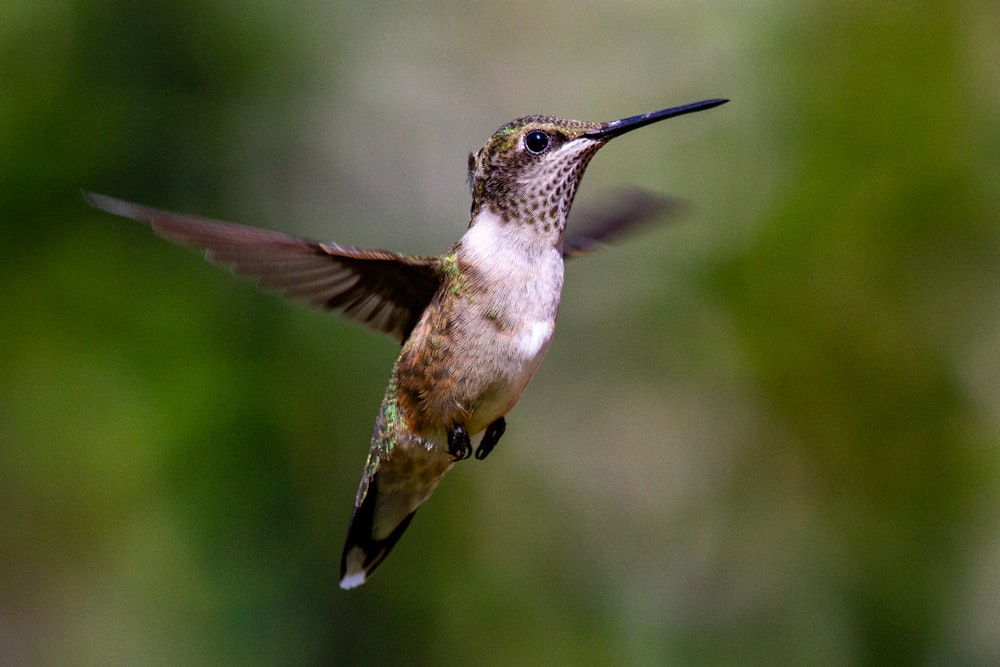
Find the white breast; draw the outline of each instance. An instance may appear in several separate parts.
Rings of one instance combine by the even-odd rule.
[[[504,222],[485,207],[462,239],[463,258],[479,269],[481,279],[490,284],[490,291],[498,296],[489,303],[478,303],[479,317],[488,310],[502,325],[500,335],[484,339],[481,362],[492,363],[505,376],[514,400],[530,379],[545,355],[554,332],[563,279],[563,261],[556,231],[548,237],[516,222]]]
[[[554,331],[554,321],[550,320],[540,320],[531,323],[522,330],[517,341],[518,348],[522,355],[527,359],[533,359],[546,349]]]

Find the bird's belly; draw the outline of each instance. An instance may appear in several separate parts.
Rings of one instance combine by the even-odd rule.
[[[555,324],[553,320],[538,320],[523,325],[490,341],[486,348],[488,352],[478,356],[478,372],[492,368],[492,377],[481,384],[481,390],[478,395],[469,397],[470,418],[467,427],[471,434],[477,433],[513,408],[544,358],[550,344]]]
[[[554,322],[550,320],[538,320],[522,328],[515,337],[515,346],[529,364],[533,362],[537,366],[547,349],[554,330]]]

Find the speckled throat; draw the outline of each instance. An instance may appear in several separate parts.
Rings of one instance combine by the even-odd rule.
[[[599,130],[601,125],[544,116],[529,116],[504,125],[477,154],[470,156],[470,176],[473,198],[471,214],[474,219],[485,203],[506,223],[514,222],[535,226],[546,232],[563,229],[577,188],[589,162],[604,141],[583,136],[585,132]],[[548,144],[541,152],[532,152],[525,143],[528,136],[547,136]]]

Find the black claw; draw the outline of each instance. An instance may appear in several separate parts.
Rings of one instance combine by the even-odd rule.
[[[452,457],[453,461],[457,461],[467,459],[472,453],[472,448],[470,438],[468,434],[462,426],[456,426],[448,432],[448,452]]]
[[[475,453],[476,460],[483,460],[489,455],[505,432],[506,424],[504,417],[499,417],[487,427],[486,431],[482,440]]]

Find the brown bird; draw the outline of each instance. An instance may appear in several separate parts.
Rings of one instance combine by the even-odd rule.
[[[675,200],[635,190],[596,216],[588,231],[564,239],[568,214],[583,173],[595,152],[612,138],[657,121],[718,106],[727,100],[713,99],[603,123],[591,123],[546,116],[526,116],[502,126],[478,152],[469,156],[469,180],[472,192],[471,220],[465,235],[444,255],[425,257],[311,241],[276,232],[164,211],[85,191],[86,200],[97,209],[149,224],[157,235],[179,244],[205,250],[209,261],[231,266],[235,273],[256,279],[260,286],[319,308],[336,310],[402,343],[378,415],[341,562],[341,586],[348,589],[362,584],[395,545],[415,514],[454,463],[472,455],[484,460],[505,432],[505,415],[515,405],[545,355],[554,330],[561,295],[564,258],[585,253],[671,208]]]

